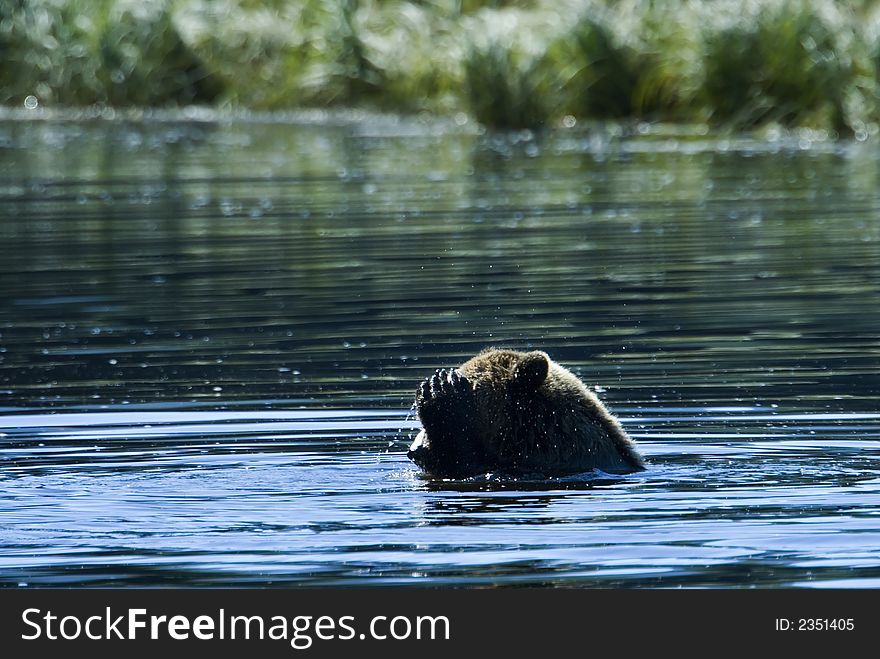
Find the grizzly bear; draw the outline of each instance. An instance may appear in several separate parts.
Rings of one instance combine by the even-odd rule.
[[[540,351],[522,352],[506,349],[487,348],[466,362],[458,369],[440,369],[422,382],[417,391],[415,406],[423,427],[408,451],[408,457],[431,476],[442,478],[461,478],[492,472],[504,474],[557,476],[595,470],[619,474],[645,469],[632,441],[598,398],[573,374]]]

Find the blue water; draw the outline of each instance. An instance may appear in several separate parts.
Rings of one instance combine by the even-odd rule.
[[[625,587],[880,587],[880,420],[877,329],[880,323],[880,234],[877,153],[866,145],[817,141],[807,132],[772,142],[715,139],[699,131],[648,129],[632,136],[601,130],[506,136],[387,118],[298,118],[268,121],[1,121],[0,137],[0,584],[13,586],[236,585],[575,585]],[[489,344],[542,348],[593,386],[641,447],[650,468],[625,477],[594,473],[537,482],[488,476],[455,482],[426,480],[404,455],[418,424],[410,409],[417,384],[436,367],[456,365]]]

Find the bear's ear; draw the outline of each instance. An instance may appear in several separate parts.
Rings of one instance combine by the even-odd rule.
[[[518,390],[528,392],[534,391],[542,385],[547,376],[549,368],[549,362],[546,354],[539,351],[535,351],[526,354],[514,367],[513,376],[515,385]]]

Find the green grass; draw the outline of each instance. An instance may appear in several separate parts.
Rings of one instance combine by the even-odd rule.
[[[835,6],[798,2],[783,2],[763,5],[754,13],[736,17],[729,24],[708,31],[706,38],[704,98],[715,122],[746,128],[772,121],[786,126],[810,124],[844,130],[854,118],[847,115],[847,95],[859,91],[859,78],[863,77],[869,67],[866,50],[856,37],[855,18],[838,11]]]
[[[70,106],[100,104],[115,106],[178,105],[213,102],[220,93],[219,79],[181,37],[173,20],[171,2],[157,0],[79,2],[8,0],[0,5],[0,103],[17,104],[28,95],[35,95],[45,104]]]
[[[36,96],[42,106],[129,106],[172,107],[194,104],[265,110],[333,106],[364,107],[396,112],[468,113],[485,126],[502,129],[536,128],[555,125],[560,119],[695,122],[736,130],[778,125],[815,127],[841,134],[875,132],[880,116],[880,3],[863,0],[732,0],[665,2],[640,0],[4,0],[0,5],[0,104],[21,106],[27,96]]]

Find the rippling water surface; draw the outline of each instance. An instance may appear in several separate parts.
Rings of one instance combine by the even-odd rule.
[[[447,126],[380,118],[289,121],[0,121],[0,585],[494,585],[880,587],[880,171],[876,146],[811,141],[808,134],[771,142],[715,139],[700,132],[653,130],[627,137],[600,129],[494,137]],[[650,465],[646,472],[621,478],[599,473],[548,481],[512,481],[489,477],[459,482],[427,481],[404,456],[417,424],[409,409],[417,383],[436,367],[455,365],[488,344],[544,349],[595,388],[640,445]]]

